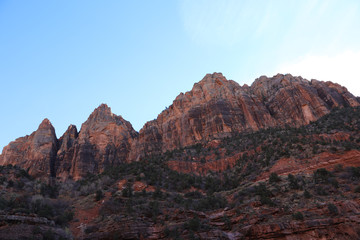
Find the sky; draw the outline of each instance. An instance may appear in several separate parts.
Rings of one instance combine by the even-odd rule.
[[[0,113],[0,150],[11,141],[34,132],[44,118],[49,118],[56,130],[57,137],[61,136],[70,124],[75,124],[78,130],[94,109],[102,103],[108,104],[114,113],[131,122],[137,132],[146,122],[155,119],[162,110],[169,106],[179,93],[191,90],[194,83],[200,81],[207,73],[222,72],[227,79],[231,79],[241,84],[250,84],[261,75],[273,76],[279,73],[288,73],[305,78],[336,82],[346,87],[355,95],[360,97],[360,1],[356,0],[212,0],[136,0],[132,1],[112,0],[103,1],[87,0],[17,0],[0,0]]]

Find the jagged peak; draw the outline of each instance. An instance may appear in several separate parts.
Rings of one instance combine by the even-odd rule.
[[[101,122],[105,121],[106,122],[115,120],[113,119],[115,118],[123,118],[120,116],[116,116],[116,115],[112,113],[111,108],[106,104],[102,103],[99,107],[95,108],[93,112],[91,113],[86,122],[91,121],[97,121]]]
[[[284,74],[278,73],[272,77],[268,77],[265,75],[260,76],[260,77],[255,79],[255,81],[250,85],[253,90],[260,87],[260,88],[265,87],[267,88],[271,86],[276,85],[279,87],[282,87],[291,85],[294,83],[306,83],[310,84],[310,81],[301,77],[302,76],[292,76],[294,75],[288,73]]]
[[[79,134],[83,133],[92,128],[96,126],[104,126],[111,123],[115,123],[117,125],[123,125],[123,126],[131,131],[135,131],[132,126],[130,122],[126,121],[121,115],[112,114],[110,106],[109,108],[108,105],[103,103],[92,112],[88,118],[82,125]]]
[[[225,77],[221,72],[215,72],[211,74],[210,73],[205,75],[203,79],[199,82],[199,84],[203,84],[212,83],[210,84],[216,83],[217,85],[221,85],[227,82],[228,81]]]
[[[69,134],[73,134],[77,135],[78,131],[77,132],[77,127],[75,125],[71,124],[70,124],[66,131],[64,135],[68,133]]]
[[[101,104],[96,108],[94,110],[92,114],[91,115],[95,114],[99,114],[112,115],[111,109],[107,104],[103,103]]]
[[[38,128],[39,129],[45,129],[49,128],[53,129],[54,128],[52,124],[48,118],[45,118],[41,123]]]

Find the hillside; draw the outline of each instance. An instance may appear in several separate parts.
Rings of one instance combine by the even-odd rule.
[[[109,167],[115,167],[122,163],[142,160],[146,160],[148,155],[161,154],[189,147],[196,144],[210,148],[217,145],[217,140],[274,128],[298,127],[306,125],[329,113],[335,108],[352,107],[360,106],[360,101],[345,88],[337,84],[313,80],[308,80],[288,74],[284,75],[279,74],[270,78],[263,76],[255,80],[251,86],[241,86],[233,80],[227,80],[220,72],[207,75],[188,92],[179,94],[170,106],[158,115],[157,119],[147,122],[138,134],[134,129],[131,124],[120,116],[113,114],[107,105],[103,104],[96,108],[82,125],[79,132],[75,125],[70,125],[67,131],[58,139],[55,134],[55,130],[48,118],[42,122],[37,130],[30,135],[16,139],[3,149],[0,159],[0,165],[13,164],[29,170],[30,175],[46,178],[50,177],[65,180],[69,178],[80,180],[88,174],[99,174]],[[172,168],[181,171],[189,171],[200,174],[208,170],[221,171],[234,164],[238,156],[233,155],[232,158],[217,151],[216,156],[202,155],[202,160],[209,164],[200,164],[187,165],[174,159]],[[265,160],[268,165],[271,160],[269,156]]]
[[[70,239],[69,231],[77,239],[260,239],[284,239],[288,237],[299,239],[319,238],[336,239],[356,239],[360,237],[360,201],[360,192],[358,183],[360,176],[360,108],[343,108],[334,110],[317,121],[302,127],[271,128],[255,132],[242,133],[231,137],[213,140],[207,143],[194,145],[157,155],[152,155],[141,161],[122,163],[115,167],[107,168],[99,175],[89,174],[79,181],[69,180],[50,185],[32,177],[25,170],[9,165],[1,168],[1,215],[0,238],[8,239]],[[223,170],[211,169],[211,159],[236,159],[232,162],[228,160]]]

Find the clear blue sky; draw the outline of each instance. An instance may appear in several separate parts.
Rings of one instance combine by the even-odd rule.
[[[120,1],[38,0],[0,0],[0,81],[1,85],[0,104],[0,149],[16,138],[32,133],[44,118],[49,118],[56,129],[57,137],[61,136],[69,124],[75,124],[79,129],[93,109],[102,103],[107,103],[115,114],[121,115],[139,130],[145,122],[154,119],[181,92],[187,91],[207,73],[219,72],[241,84],[250,84],[261,75],[271,76],[279,72],[303,76],[309,79],[330,80],[343,84],[353,93],[360,95],[359,77],[360,61],[360,0],[342,0],[300,0],[296,1],[282,0],[251,1],[233,0],[151,0]]]

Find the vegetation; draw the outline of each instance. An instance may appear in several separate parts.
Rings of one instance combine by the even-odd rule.
[[[309,174],[290,174],[280,177],[275,173],[271,173],[268,180],[257,181],[260,174],[269,170],[281,158],[304,161],[322,152],[343,153],[352,149],[360,149],[360,108],[343,108],[336,111],[307,126],[296,128],[273,128],[239,134],[220,140],[217,147],[209,147],[205,142],[161,154],[148,156],[138,162],[124,163],[108,168],[102,173],[98,175],[89,174],[79,181],[68,180],[61,183],[51,184],[31,177],[27,171],[12,165],[0,167],[0,184],[2,193],[0,197],[0,210],[9,215],[21,214],[47,218],[54,222],[56,226],[66,229],[71,221],[80,221],[74,218],[74,205],[92,209],[99,209],[99,216],[93,221],[94,225],[89,225],[83,230],[86,235],[94,234],[106,224],[119,225],[124,222],[131,222],[135,226],[163,226],[165,237],[176,239],[187,234],[186,239],[197,238],[197,233],[215,230],[229,231],[245,227],[253,217],[262,223],[277,221],[286,223],[294,220],[301,221],[305,219],[323,219],[318,214],[322,211],[328,217],[343,214],[341,206],[336,205],[338,201],[359,198],[360,188],[358,183],[360,178],[360,167],[336,166],[333,171],[322,167]],[[223,157],[232,157],[238,161],[219,172],[205,171],[198,175],[182,173],[172,170],[168,165],[169,160],[188,162],[194,162],[202,166]],[[340,141],[334,140],[331,135],[341,131],[351,136]],[[33,227],[34,236],[42,231],[50,240],[54,232]],[[121,238],[121,231],[114,231],[109,239]],[[134,187],[136,182],[141,182],[145,188],[139,190]],[[306,209],[323,209],[309,214]],[[212,214],[217,216],[210,221],[205,218]],[[237,218],[237,225],[232,225]],[[212,221],[218,221],[216,225]]]

